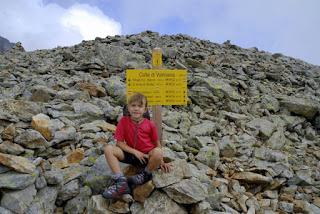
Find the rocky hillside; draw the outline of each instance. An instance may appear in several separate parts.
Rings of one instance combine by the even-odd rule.
[[[202,214],[235,213],[320,213],[320,109],[320,67],[280,54],[271,54],[254,48],[244,49],[230,43],[218,44],[184,35],[165,36],[150,31],[135,35],[98,38],[93,41],[86,41],[72,47],[26,52],[18,44],[10,51],[0,56],[0,192],[0,213],[25,213],[30,214],[47,213],[166,213],[170,214],[185,213]],[[102,198],[101,193],[111,182],[110,173],[103,156],[103,146],[113,142],[113,131],[122,112],[122,107],[125,101],[125,68],[150,68],[151,52],[154,47],[161,47],[163,51],[164,66],[169,69],[184,68],[188,70],[189,105],[185,106],[171,106],[163,108],[164,149],[166,162],[171,162],[174,170],[170,174],[154,173],[153,180],[135,189],[133,193],[133,199],[128,196],[118,201],[108,201]],[[133,169],[123,166],[128,174]]]
[[[10,43],[10,41],[5,38],[4,38],[0,36],[0,53],[2,53],[9,50],[10,49],[14,46],[14,43]]]

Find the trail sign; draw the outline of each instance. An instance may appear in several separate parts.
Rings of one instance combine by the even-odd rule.
[[[142,93],[147,97],[149,105],[187,105],[187,70],[169,70],[151,69],[149,70],[127,70],[126,75],[127,93],[127,97],[130,97],[134,92],[138,92]]]

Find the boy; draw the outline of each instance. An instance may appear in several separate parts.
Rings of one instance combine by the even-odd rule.
[[[104,191],[102,195],[108,199],[118,198],[122,195],[130,192],[128,181],[136,185],[143,184],[152,178],[152,174],[151,172],[155,170],[160,166],[161,170],[166,172],[170,171],[170,165],[163,162],[163,156],[160,141],[159,141],[156,127],[153,122],[143,117],[143,115],[147,110],[147,99],[142,93],[136,93],[130,97],[128,101],[128,106],[129,116],[123,116],[118,123],[115,134],[116,146],[112,145],[107,145],[104,150],[106,160],[113,173],[113,176],[115,180],[115,185],[113,185]],[[138,174],[127,179],[121,171],[119,161],[130,164],[144,167],[144,170]]]

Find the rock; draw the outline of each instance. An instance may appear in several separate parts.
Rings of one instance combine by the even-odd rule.
[[[89,201],[88,203],[87,210],[88,214],[112,214],[113,212],[108,210],[108,205],[107,200],[102,197],[102,195],[93,195]]]
[[[270,111],[277,112],[279,111],[280,107],[279,101],[275,98],[273,96],[267,95],[263,95],[265,96],[262,96],[261,100],[262,108],[264,108]]]
[[[49,141],[53,139],[55,132],[56,131],[62,128],[64,125],[61,121],[57,120],[50,120],[49,116],[48,116],[44,114],[39,114],[37,115],[32,117],[32,123],[31,121],[32,128],[38,131]]]
[[[59,170],[53,169],[55,170],[46,171],[44,174],[44,176],[48,184],[55,185],[62,184],[63,182],[63,173],[62,175],[61,170]]]
[[[95,83],[84,82],[79,84],[79,88],[84,91],[87,91],[91,96],[98,97],[102,97],[106,96],[106,92],[104,88],[101,86],[94,84]]]
[[[205,201],[202,201],[193,206],[191,213],[194,214],[209,214],[213,213],[211,207],[209,203]]]
[[[190,135],[193,136],[200,136],[209,135],[213,132],[214,132],[216,128],[216,124],[214,122],[207,120],[205,120],[200,124],[193,126],[190,127]]]
[[[69,164],[76,163],[80,163],[80,161],[84,159],[84,149],[80,148],[77,149],[73,151],[68,154],[67,154],[66,158]]]
[[[83,213],[83,212],[86,208],[89,201],[89,199],[92,194],[91,189],[87,186],[82,187],[84,188],[80,188],[80,193],[75,197],[67,201],[65,207],[64,206],[64,211],[68,214],[79,213]]]
[[[205,199],[208,194],[206,187],[197,179],[192,178],[190,179],[184,179],[181,181],[177,183],[171,185],[164,188],[164,190],[172,200],[176,201],[177,203],[184,204],[191,204],[196,203]]]
[[[249,183],[270,183],[272,180],[272,178],[261,175],[256,173],[248,172],[237,172],[239,173],[235,173],[230,177],[233,179],[234,179]]]
[[[215,143],[210,146],[206,146],[200,149],[200,150],[197,156],[196,157],[197,160],[204,164],[205,164],[214,169],[218,169],[217,168],[220,162],[220,151],[218,145],[215,144],[217,143]]]
[[[292,213],[293,211],[294,205],[291,203],[283,202],[279,202],[279,209],[287,213]]]
[[[34,185],[30,185],[30,186],[22,190],[8,191],[4,192],[0,202],[1,206],[15,213],[25,213],[25,212],[31,204],[37,192]]]
[[[79,194],[80,190],[79,181],[76,179],[75,179],[63,185],[61,189],[58,193],[57,199],[63,201],[63,202],[68,200],[74,197]]]
[[[217,78],[211,77],[209,77],[202,80],[206,87],[216,96],[221,98],[225,96],[226,97],[232,100],[240,100],[240,96],[237,91],[234,90],[225,80]]]
[[[30,205],[25,213],[28,214],[48,213],[54,213],[55,209],[55,203],[57,196],[58,192],[56,187],[46,187],[37,192],[37,193],[31,205]]]
[[[236,149],[234,143],[231,141],[230,136],[225,136],[220,140],[219,145],[220,153],[222,157],[226,157],[229,158],[233,157],[236,153]]]
[[[24,189],[34,183],[38,175],[37,173],[29,174],[23,174],[11,171],[9,172],[1,173],[0,176],[0,188],[11,189],[16,190],[20,190]]]
[[[0,213],[3,214],[12,214],[14,213],[9,210],[2,207],[0,207]]]
[[[272,149],[279,150],[286,144],[287,140],[284,134],[284,133],[283,129],[279,129],[273,133],[271,137],[267,140],[266,144]]]
[[[67,127],[67,126],[56,132],[55,131],[54,139],[50,142],[54,145],[58,144],[64,141],[70,141],[75,140],[76,136],[76,129],[73,127]]]
[[[1,134],[1,136],[3,140],[7,140],[12,142],[13,141],[16,134],[16,130],[14,124],[12,123],[4,129]]]
[[[138,206],[137,204],[133,204],[130,209],[133,214],[142,213],[146,214],[149,213],[153,213],[158,214],[162,213],[171,214],[181,213],[182,214],[186,214],[187,212],[184,208],[177,204],[165,194],[158,191],[154,191],[150,197],[146,200],[142,207]]]
[[[275,129],[276,128],[274,124],[271,122],[265,119],[255,119],[246,124],[247,127],[254,130],[258,131],[259,134],[264,138],[269,138]]]
[[[74,112],[78,114],[87,114],[92,117],[95,118],[101,118],[101,117],[104,113],[100,108],[93,104],[86,102],[80,101],[76,101],[72,103],[73,109],[74,107]]]
[[[4,141],[4,142],[0,144],[0,152],[3,153],[14,155],[18,155],[24,152],[26,150],[23,147],[17,144],[13,143],[9,141]]]
[[[173,162],[171,162],[172,168],[171,172],[167,173],[165,173],[159,170],[160,171],[157,171],[153,172],[153,182],[157,189],[158,188],[162,188],[178,182],[182,180],[184,177],[184,168],[188,167],[187,166],[187,162],[184,160],[177,160]]]
[[[314,101],[308,99],[293,97],[285,97],[280,101],[280,105],[283,107],[287,108],[289,111],[298,115],[301,115],[309,119],[311,119],[314,117],[318,110],[319,103],[317,103]]]
[[[31,174],[35,172],[35,165],[31,163],[28,159],[24,158],[25,157],[11,155],[0,153],[0,164],[4,165],[13,169],[18,172]]]
[[[69,89],[71,90],[66,90],[58,91],[55,97],[55,98],[67,101],[70,100],[80,99],[87,100],[89,99],[89,94],[86,92],[82,92],[77,90]]]
[[[27,148],[32,149],[44,149],[49,147],[50,145],[50,144],[38,131],[30,129],[27,129],[27,130],[18,135],[15,139],[15,142],[18,144],[22,145]]]
[[[103,83],[102,81],[102,85],[106,90],[108,95],[114,98],[116,103],[120,105],[124,105],[126,102],[125,84],[122,81],[120,77],[116,76],[112,76],[104,81]]]
[[[105,188],[111,184],[111,175],[112,173],[110,169],[107,165],[104,155],[101,155],[96,161],[95,163],[86,174],[85,176],[85,180],[84,181],[86,185],[90,187],[94,195],[102,192]]]
[[[109,205],[108,209],[116,213],[128,213],[130,211],[129,206],[129,204],[123,201],[118,200],[114,202]]]
[[[142,203],[146,200],[154,189],[155,187],[151,180],[148,182],[142,185],[138,186],[133,190],[133,194],[134,200]]]
[[[42,112],[42,110],[41,106],[36,103],[31,102],[22,100],[13,100],[7,99],[9,100],[0,100],[0,109],[3,109],[0,113],[0,119],[9,120],[7,121],[17,122],[20,120],[26,122],[32,121],[31,120],[32,116]]]
[[[181,117],[179,112],[169,112],[168,111],[167,116],[166,116],[162,118],[164,123],[170,127],[174,128],[178,128],[179,127],[180,117]]]

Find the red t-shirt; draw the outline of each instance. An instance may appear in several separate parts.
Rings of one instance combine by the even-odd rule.
[[[147,119],[143,119],[143,121],[142,122],[138,124],[133,121],[132,120],[129,116],[123,116],[120,120],[117,126],[115,134],[115,138],[117,142],[122,141],[126,141],[127,145],[142,152],[146,154],[147,153],[156,147],[155,143],[158,139],[157,129],[154,123],[151,121]]]

